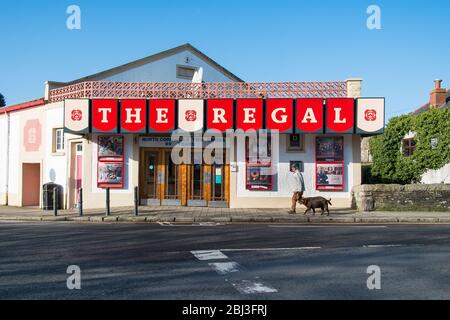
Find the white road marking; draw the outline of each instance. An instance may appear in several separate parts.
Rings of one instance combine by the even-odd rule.
[[[171,223],[167,222],[157,222],[157,224],[159,224],[161,226],[171,226]]]
[[[225,262],[221,263],[209,263],[208,265],[212,267],[218,274],[223,275],[240,271],[241,268],[239,264],[235,262]]]
[[[241,280],[241,281],[233,283],[232,284],[234,288],[242,294],[251,294],[270,293],[274,293],[278,292],[278,290],[263,283],[250,280]]]
[[[276,228],[386,228],[389,226],[379,226],[359,225],[270,225],[267,227]]]
[[[387,244],[385,245],[363,245],[363,247],[368,248],[375,248],[392,247],[401,247],[405,245],[399,244]]]
[[[175,224],[168,222],[157,222],[160,226],[179,227],[210,227],[221,226],[224,224],[216,223],[203,223],[185,224]]]
[[[299,250],[312,250],[321,249],[321,247],[294,247],[290,248],[246,248],[226,249],[220,249],[220,251],[228,252],[239,251],[280,251]]]
[[[191,251],[191,253],[199,260],[203,260],[201,261],[207,260],[211,260],[228,259],[228,257],[219,250],[200,250],[198,251]]]

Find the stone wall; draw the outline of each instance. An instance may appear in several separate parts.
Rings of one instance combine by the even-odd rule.
[[[352,191],[353,204],[354,208],[363,211],[450,211],[450,184],[415,184],[407,185],[385,184],[379,184],[375,185],[365,185],[355,186]]]

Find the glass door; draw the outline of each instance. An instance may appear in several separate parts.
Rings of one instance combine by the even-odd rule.
[[[191,164],[189,167],[189,177],[188,181],[189,185],[189,189],[188,206],[206,206],[205,195],[205,185],[206,183],[204,178],[207,174],[205,171],[205,166],[201,164]]]
[[[207,206],[213,207],[217,207],[224,208],[228,207],[228,179],[229,165],[225,164],[213,164],[211,167],[211,177],[210,184],[211,186],[210,199]],[[223,157],[224,163],[226,158],[226,152],[224,149],[223,153]]]
[[[159,155],[157,151],[145,151],[144,154],[144,170],[143,193],[141,196],[142,199],[141,202],[144,205],[160,205],[160,199],[158,177],[159,173],[158,158]]]
[[[163,205],[181,205],[180,194],[179,166],[173,163],[171,156],[171,151],[165,151],[164,157],[165,161],[165,167],[164,190],[164,194]]]

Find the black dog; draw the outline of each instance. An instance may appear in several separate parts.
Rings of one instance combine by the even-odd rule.
[[[315,209],[319,207],[322,211],[322,216],[327,210],[327,216],[329,216],[329,210],[328,205],[332,205],[331,203],[331,199],[326,199],[323,197],[311,197],[309,198],[303,198],[299,200],[299,203],[304,205],[308,208],[307,209],[304,214],[305,214],[312,209],[313,213],[314,215],[315,213]]]

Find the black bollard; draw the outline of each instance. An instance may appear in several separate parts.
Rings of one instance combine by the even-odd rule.
[[[106,216],[110,216],[110,188],[106,188]]]
[[[58,214],[58,188],[56,187],[54,187],[53,192],[53,204],[54,216],[56,217]]]
[[[79,191],[79,195],[78,208],[80,218],[82,215],[83,217],[83,190],[81,187]]]
[[[138,187],[135,187],[134,190],[134,212],[135,216],[138,216],[139,215],[138,208],[139,203],[138,194]]]

